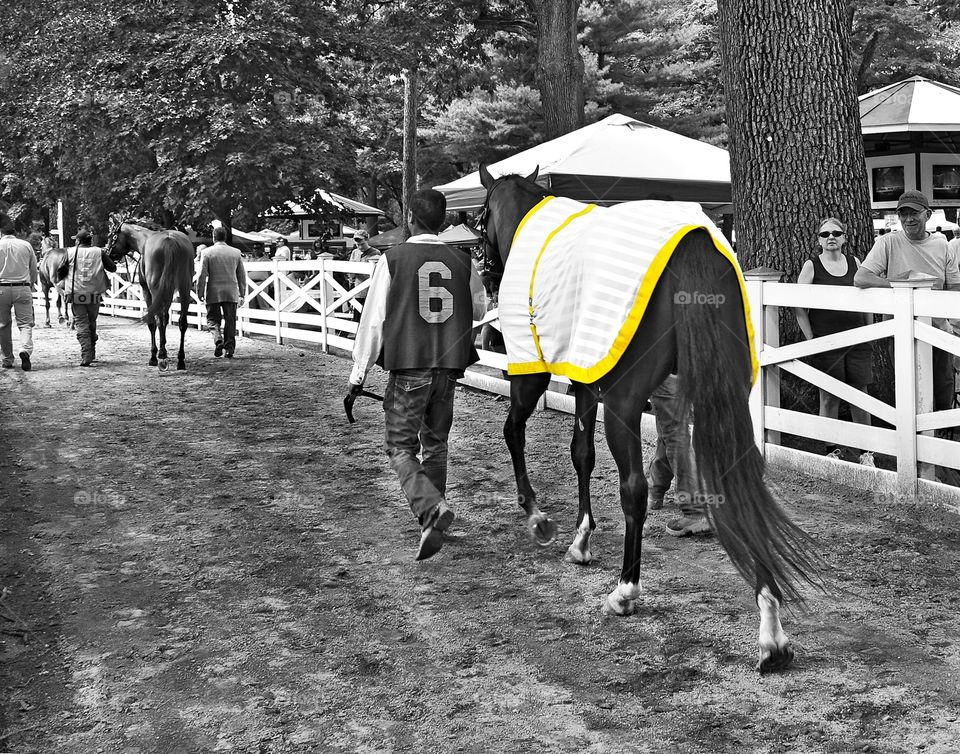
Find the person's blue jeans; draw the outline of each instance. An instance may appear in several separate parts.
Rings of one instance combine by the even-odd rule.
[[[676,495],[679,506],[684,515],[704,515],[703,501],[700,492],[696,467],[689,431],[689,414],[682,414],[677,375],[671,374],[650,396],[656,421],[658,437],[655,454],[647,470],[647,474],[652,492],[665,493],[676,477]]]
[[[452,423],[455,385],[461,372],[447,369],[434,369],[397,370],[390,373],[384,397],[385,427],[385,447],[391,466],[397,475],[411,510],[422,526],[428,514],[444,500],[446,486],[448,449],[447,440]]]

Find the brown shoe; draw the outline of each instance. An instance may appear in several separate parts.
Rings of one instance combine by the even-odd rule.
[[[32,367],[30,354],[25,351],[19,352],[19,354],[23,371],[31,371]]]

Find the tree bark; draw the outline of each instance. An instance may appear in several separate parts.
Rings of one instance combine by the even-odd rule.
[[[403,129],[403,147],[402,166],[403,178],[402,211],[403,221],[406,222],[408,209],[410,200],[417,187],[417,119],[418,97],[418,70],[414,67],[404,72],[404,106]]]
[[[821,219],[833,215],[848,224],[846,250],[862,259],[873,243],[866,172],[845,1],[841,0],[808,0],[802,4],[786,0],[719,0],[721,52],[727,106],[737,250],[743,269],[764,265],[784,271],[786,281],[795,281],[804,260],[819,251],[816,235]]]
[[[547,139],[552,139],[584,126],[584,93],[583,88],[584,66],[577,37],[577,13],[580,0],[526,0],[535,14],[538,36],[537,59],[537,80],[540,91]]]

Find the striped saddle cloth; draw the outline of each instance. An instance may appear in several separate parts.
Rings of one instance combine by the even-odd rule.
[[[701,227],[711,233],[716,249],[728,259],[740,281],[748,335],[752,332],[741,270],[727,241],[697,203],[654,201],[629,202],[606,208],[559,197],[547,197],[527,213],[516,231],[500,288],[499,316],[507,354],[509,374],[551,373],[586,383],[594,382],[614,367],[637,330],[653,290],[679,241],[690,231]]]

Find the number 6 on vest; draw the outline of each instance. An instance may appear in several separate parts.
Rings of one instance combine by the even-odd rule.
[[[454,298],[452,292],[442,285],[431,285],[431,274],[438,274],[441,279],[448,280],[452,279],[452,272],[443,262],[431,261],[423,264],[418,270],[419,292],[419,313],[426,322],[432,324],[442,324],[454,314]],[[440,300],[440,310],[434,310],[431,301]]]

